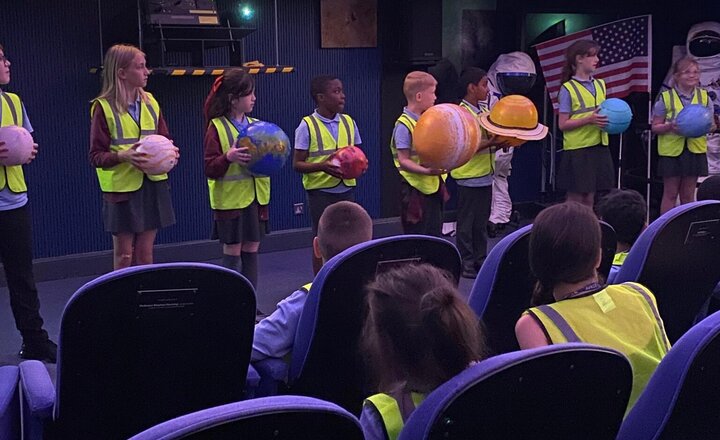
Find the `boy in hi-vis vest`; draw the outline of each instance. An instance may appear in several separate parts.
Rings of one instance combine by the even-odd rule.
[[[362,143],[356,122],[348,115],[342,113],[345,105],[345,95],[341,80],[332,75],[320,75],[311,80],[311,95],[316,105],[315,111],[302,119],[295,132],[293,163],[294,169],[303,174],[302,181],[308,196],[308,205],[311,218],[313,235],[317,235],[317,226],[320,218],[325,209],[332,204],[342,200],[355,201],[356,179],[345,179],[339,166],[328,160],[337,149],[348,146],[358,146]],[[322,260],[313,255],[312,259],[313,271],[316,275],[322,265]]]

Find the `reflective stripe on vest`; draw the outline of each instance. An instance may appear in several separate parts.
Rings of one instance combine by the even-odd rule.
[[[388,440],[396,440],[410,415],[411,411],[402,412],[396,398],[388,394],[380,393],[369,397],[365,400],[375,406],[383,421]],[[413,406],[412,410],[419,406],[425,398],[425,395],[413,392],[411,395],[411,401]]]
[[[259,205],[268,205],[270,196],[270,177],[254,177],[246,167],[236,163],[231,163],[223,177],[216,179],[207,179],[211,208],[217,210],[243,209],[257,199]],[[237,128],[226,117],[222,116],[211,120],[217,132],[223,154],[227,153],[233,145],[239,134]],[[249,123],[257,122],[254,118],[246,117]]]
[[[572,79],[562,85],[569,92],[571,99],[571,106],[570,119],[580,119],[588,116],[606,99],[606,92],[604,80],[594,79],[593,82],[595,90],[595,95],[591,94],[592,93],[576,80]],[[564,142],[563,146],[564,150],[571,150],[598,145],[600,144],[608,146],[608,134],[595,125],[588,124],[568,131],[563,131],[563,136]]]
[[[22,103],[18,95],[11,93],[4,92],[0,94],[0,127],[14,125],[22,127],[24,122],[23,117]],[[0,166],[0,190],[5,189],[7,186],[12,193],[22,193],[27,191],[27,187],[25,181],[21,164],[15,166]]]
[[[628,406],[628,410],[633,406],[658,364],[670,347],[654,298],[648,290],[636,283],[626,283],[618,285],[608,285],[603,290],[591,295],[569,299],[530,309],[529,313],[535,316],[552,343],[579,342],[591,343],[616,349],[626,355],[630,361],[634,372],[633,387]]]
[[[130,148],[143,137],[156,133],[160,111],[158,103],[150,93],[146,93],[149,102],[140,101],[139,123],[135,121],[128,111],[119,115],[106,99],[100,97],[92,102],[91,116],[97,105],[102,106],[111,139],[110,150],[116,153]],[[130,163],[123,162],[115,166],[108,168],[96,168],[101,190],[105,192],[132,192],[138,190],[142,185],[144,173]],[[167,174],[147,176],[151,181],[160,181],[168,179]]]
[[[390,145],[394,163],[400,174],[405,180],[409,184],[422,193],[428,195],[436,193],[438,191],[440,183],[438,176],[423,175],[406,171],[401,169],[398,157],[398,150],[396,146],[393,129],[393,134]],[[395,127],[399,124],[404,125],[408,130],[412,139],[413,132],[416,124],[415,120],[405,113],[404,113],[396,120]],[[420,165],[420,159],[411,143],[409,151],[411,161]]]
[[[487,148],[478,152],[465,164],[458,168],[451,170],[450,175],[455,179],[464,179],[484,177],[492,173],[494,168],[494,161],[495,155],[491,148]],[[459,105],[469,111],[477,118],[482,112],[475,113],[474,109],[463,100]],[[480,126],[481,134],[481,140],[489,138],[486,131]]]
[[[338,125],[337,139],[335,139],[323,122],[313,115],[304,117],[303,120],[307,125],[309,130],[309,139],[308,158],[305,160],[309,163],[319,163],[324,161],[336,150],[341,147],[350,146],[355,144],[355,123],[349,115],[339,114],[340,123]],[[304,188],[308,190],[332,188],[339,185],[341,180],[321,171],[303,174],[302,180]],[[356,186],[356,179],[345,179],[341,181],[347,186]]]
[[[680,135],[673,133],[666,133],[658,136],[658,152],[660,156],[671,157],[676,157],[681,154],[686,143],[689,151],[698,154],[704,154],[707,150],[707,137],[704,135],[700,137],[692,138],[686,138]],[[670,89],[662,92],[661,97],[665,105],[666,111],[665,121],[673,121],[684,107],[675,89]],[[708,95],[706,90],[695,87],[691,104],[700,104],[707,107],[708,101]]]

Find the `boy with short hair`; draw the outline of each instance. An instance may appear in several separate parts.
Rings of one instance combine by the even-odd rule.
[[[494,151],[491,147],[501,148],[507,145],[498,142],[496,136],[489,137],[486,131],[481,128],[481,141],[475,154],[468,163],[451,171],[451,175],[457,183],[458,202],[457,207],[457,246],[462,259],[462,277],[475,278],[487,255],[487,232],[486,225],[489,221],[492,198],[492,188],[494,169]],[[488,111],[486,104],[488,96],[488,78],[485,70],[475,67],[468,67],[461,74],[460,82],[465,96],[459,105],[477,117],[482,113]]]
[[[340,201],[326,208],[319,221],[317,234],[313,241],[313,253],[323,263],[338,254],[354,245],[368,241],[372,238],[372,221],[364,208],[355,203],[347,201]],[[253,348],[251,358],[253,362],[268,358],[281,358],[291,352],[300,316],[312,283],[308,283],[280,302],[274,312],[256,325],[253,342]]]
[[[630,249],[647,225],[647,208],[644,198],[635,190],[613,190],[601,199],[597,206],[597,211],[600,219],[612,226],[616,233],[617,241],[616,253],[607,282],[612,284]]]
[[[420,163],[420,159],[412,145],[412,134],[420,115],[433,105],[436,99],[435,92],[437,81],[428,73],[414,70],[405,77],[403,91],[408,103],[395,123],[390,146],[395,164],[401,176],[401,221],[404,233],[441,236],[442,228],[443,205],[447,195],[443,177],[445,170],[426,167]]]
[[[362,142],[356,123],[349,115],[342,113],[345,103],[345,96],[342,82],[336,76],[322,75],[313,78],[311,82],[311,95],[317,107],[312,114],[303,118],[295,132],[293,168],[303,174],[303,185],[308,195],[308,207],[311,218],[313,235],[317,235],[319,219],[326,208],[334,203],[344,200],[354,201],[355,179],[345,179],[339,166],[330,161],[331,154],[341,147],[352,146],[360,146]],[[312,260],[314,275],[318,272],[323,262],[314,255]]]

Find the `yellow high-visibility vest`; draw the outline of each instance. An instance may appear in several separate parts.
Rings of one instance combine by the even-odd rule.
[[[398,152],[393,134],[390,146],[394,163],[400,174],[408,183],[422,193],[426,195],[434,194],[438,191],[440,183],[438,176],[430,175],[423,175],[406,171],[401,169],[398,157]],[[412,136],[416,123],[417,122],[404,112],[396,121],[395,126],[402,124],[406,127]],[[420,164],[420,159],[412,144],[409,150],[411,160],[416,164]]]
[[[157,132],[160,109],[159,105],[150,93],[146,93],[149,102],[140,101],[139,123],[135,121],[128,111],[119,115],[105,98],[99,98],[94,100],[91,107],[91,116],[98,105],[102,107],[111,138],[110,151],[117,152],[127,150],[144,137]],[[132,192],[137,190],[141,187],[145,173],[131,164],[124,162],[109,168],[96,168],[101,190],[105,192]],[[147,176],[151,181],[162,181],[168,178],[167,174]]]
[[[470,161],[458,168],[451,170],[450,175],[455,179],[462,179],[477,178],[487,176],[493,172],[495,155],[491,148],[489,148],[475,153]],[[470,112],[477,118],[482,112],[475,113],[474,109],[463,100],[459,105]],[[488,139],[488,134],[481,126],[481,140]]]
[[[355,122],[349,115],[343,114],[339,114],[340,122],[338,129],[337,140],[333,136],[323,122],[312,114],[303,118],[309,129],[309,139],[308,158],[305,160],[309,163],[319,163],[324,161],[337,149],[355,144]],[[356,179],[339,179],[321,171],[303,174],[302,180],[305,190],[325,189],[337,186],[342,182],[347,186],[351,187],[356,186]]]
[[[593,79],[595,93],[594,97],[579,81],[572,79],[561,85],[569,92],[571,99],[571,106],[570,119],[579,119],[589,116],[606,98],[606,89],[604,81],[600,79]],[[607,146],[609,143],[607,133],[603,131],[597,126],[589,124],[567,131],[563,131],[563,136],[564,142],[563,146],[564,150],[571,150],[594,146],[600,144]]]
[[[12,93],[2,92],[0,96],[1,112],[0,127],[14,125],[22,127],[24,122],[23,117],[23,110],[22,103],[18,95]],[[23,170],[21,165],[11,166],[0,166],[0,190],[7,188],[14,193],[22,193],[27,191]]]
[[[246,167],[236,163],[231,163],[223,177],[216,179],[207,179],[211,208],[218,210],[243,209],[257,199],[259,205],[268,205],[270,197],[270,177],[259,177],[252,175]],[[217,131],[223,153],[227,153],[233,145],[239,134],[237,128],[226,117],[222,116],[211,120]],[[254,118],[247,117],[249,123],[257,122]]]
[[[371,396],[366,399],[366,405],[368,401],[375,407],[382,418],[385,428],[389,440],[396,440],[404,426],[405,421],[399,407],[399,405],[395,398],[388,394],[380,393]],[[416,408],[422,403],[426,396],[423,394],[413,392],[411,395],[412,401]]]
[[[694,138],[686,138],[680,135],[673,133],[666,133],[658,136],[658,152],[660,156],[671,157],[676,157],[681,154],[686,141],[688,149],[691,153],[702,154],[707,153],[707,138],[705,135]],[[675,89],[670,89],[662,92],[661,97],[665,105],[666,111],[665,121],[673,121],[684,107],[681,100]],[[691,104],[701,104],[706,107],[708,103],[708,94],[706,90],[699,88],[695,88]]]
[[[650,291],[635,282],[608,286],[592,295],[564,300],[550,304],[532,308],[528,312],[536,317],[552,343],[583,342],[609,347],[624,353],[630,361],[633,371],[633,386],[628,406],[628,410],[634,405],[660,361],[670,348],[654,297]]]

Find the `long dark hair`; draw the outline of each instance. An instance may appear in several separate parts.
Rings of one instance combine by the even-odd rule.
[[[537,280],[532,300],[534,306],[554,302],[553,289],[558,282],[576,283],[592,277],[596,272],[596,266],[601,247],[601,231],[598,219],[590,208],[577,202],[566,202],[544,209],[536,218],[532,227],[529,245],[529,259],[531,269]]]
[[[482,327],[477,316],[459,296],[450,274],[429,264],[406,264],[379,274],[367,286],[367,307],[361,342],[361,346],[374,374],[378,391],[390,392],[395,384],[404,383],[412,391],[429,392],[465,369],[471,362],[481,360],[485,355],[485,346]]]
[[[254,90],[254,81],[251,75],[242,69],[232,69],[224,71],[223,75],[217,77],[205,101],[204,108],[204,115],[207,122],[215,118],[225,115],[230,111],[231,99],[239,98],[250,95]]]
[[[600,45],[592,40],[584,40],[578,40],[573,43],[566,49],[565,60],[562,70],[562,76],[561,83],[568,82],[575,72],[576,56],[591,56],[597,54],[600,50]]]

